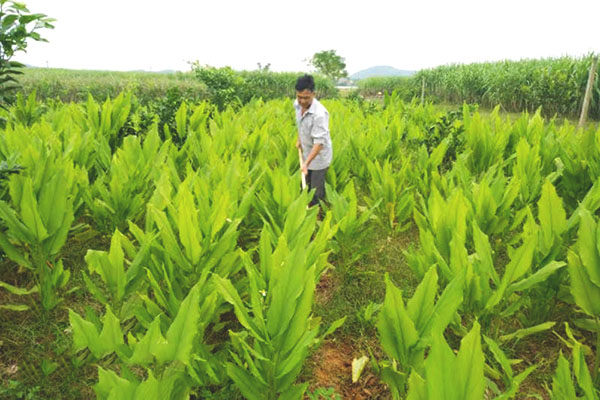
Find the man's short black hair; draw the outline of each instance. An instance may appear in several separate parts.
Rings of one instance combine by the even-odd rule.
[[[315,89],[315,85],[313,76],[307,74],[298,78],[295,87],[296,91],[300,92],[305,90],[307,89],[313,93]]]

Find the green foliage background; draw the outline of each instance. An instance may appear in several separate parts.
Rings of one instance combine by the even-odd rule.
[[[543,115],[577,116],[580,111],[591,63],[591,57],[563,57],[545,59],[480,63],[464,65],[447,65],[421,71],[410,77],[370,78],[358,82],[359,90],[365,95],[373,95],[383,91],[391,92],[395,90],[406,100],[421,96],[422,83],[425,79],[425,95],[427,99],[435,102],[456,103],[476,103],[488,108],[500,105],[503,110],[511,112],[534,111],[540,107]],[[590,118],[600,118],[600,82],[596,78],[589,113]]]

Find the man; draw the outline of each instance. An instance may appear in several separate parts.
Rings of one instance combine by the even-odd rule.
[[[296,86],[296,99],[294,103],[298,132],[296,147],[302,150],[302,172],[305,176],[309,189],[315,189],[315,193],[310,205],[315,205],[325,200],[325,176],[332,159],[332,145],[329,130],[329,114],[325,107],[315,98],[315,89],[314,78],[308,74],[297,79]]]

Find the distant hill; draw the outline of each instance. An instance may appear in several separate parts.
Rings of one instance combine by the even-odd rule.
[[[372,77],[400,76],[408,76],[413,75],[417,71],[400,70],[390,66],[375,66],[352,74],[349,78],[354,81]]]

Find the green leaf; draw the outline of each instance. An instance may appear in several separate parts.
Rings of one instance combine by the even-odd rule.
[[[481,348],[480,329],[480,325],[476,322],[471,330],[461,341],[461,345],[456,360],[454,372],[458,375],[455,385],[458,389],[456,399],[473,400],[479,400],[484,398],[485,387],[484,368],[484,356]]]
[[[476,222],[477,221],[473,221],[473,239],[476,252],[484,271],[486,271],[492,279],[495,284],[498,285],[500,281],[500,279],[494,267],[491,248],[488,237],[479,228]]]
[[[586,270],[582,264],[579,257],[573,252],[569,250],[568,257],[568,268],[571,280],[571,292],[577,305],[589,315],[595,317],[600,317],[600,287],[596,286],[591,280]]]
[[[37,293],[39,290],[38,286],[35,286],[30,289],[25,289],[14,286],[9,284],[2,281],[0,281],[0,287],[1,287],[7,290],[11,293],[17,295],[28,295],[33,293]]]
[[[240,390],[246,399],[251,400],[264,400],[267,389],[264,385],[257,382],[255,378],[239,367],[231,363],[226,363],[227,375],[233,380],[235,384]]]
[[[520,248],[516,250],[508,265],[507,265],[499,287],[490,298],[487,303],[485,309],[490,310],[499,303],[504,298],[505,292],[510,284],[525,274],[531,267],[533,258],[533,254],[537,244],[535,234],[528,237]]]
[[[581,345],[578,342],[573,349],[573,370],[577,381],[585,394],[586,400],[598,400],[597,392],[594,386],[586,361]]]
[[[304,395],[307,389],[309,384],[307,383],[303,383],[305,384],[295,385],[291,387],[285,391],[281,393],[279,399],[284,400],[300,400],[304,398]]]
[[[14,210],[4,201],[0,200],[0,217],[4,222],[7,226],[12,237],[22,242],[27,243],[32,243],[34,239],[33,233],[29,229],[29,228],[22,223],[20,217],[18,217]],[[9,241],[5,237],[3,233],[0,237],[4,238],[3,241]],[[9,252],[5,250],[9,256],[11,256]],[[17,262],[17,260],[13,260]]]
[[[143,366],[150,364],[153,360],[153,356],[156,354],[160,354],[163,348],[167,346],[167,342],[162,335],[160,331],[160,316],[157,316],[151,324],[146,333],[141,340],[133,345],[133,353],[131,357],[127,362],[130,364],[144,365]]]
[[[561,351],[559,358],[556,372],[552,380],[552,391],[551,395],[553,400],[574,400],[578,399],[572,379],[568,361],[563,356]]]
[[[333,322],[321,338],[322,339],[323,339],[332,334],[339,328],[343,325],[346,320],[347,316],[344,316],[344,317],[337,320]]]
[[[215,274],[214,278],[215,286],[226,301],[234,306],[234,311],[240,324],[250,331],[255,338],[259,338],[264,337],[258,329],[250,317],[243,302],[242,301],[237,291],[228,279],[225,279]]]
[[[162,400],[161,389],[163,387],[164,383],[157,380],[153,375],[151,370],[148,370],[148,378],[144,381],[136,388],[133,400]]]
[[[30,307],[26,305],[20,304],[7,304],[3,305],[0,305],[0,309],[3,309],[13,311],[26,311],[30,309]]]
[[[427,320],[433,315],[435,297],[437,293],[438,283],[437,285],[438,277],[436,267],[431,267],[425,275],[415,291],[414,295],[407,303],[407,312],[414,324],[420,335],[423,335]]]
[[[115,400],[120,399],[124,400],[133,398],[137,386],[137,382],[131,382],[119,376],[114,372],[110,370],[105,370],[99,366],[98,369],[98,383],[94,385],[94,389],[99,399]]]
[[[182,362],[185,366],[190,364],[190,357],[193,352],[194,339],[198,331],[199,309],[199,286],[195,285],[183,301],[180,306],[174,321],[169,328],[166,335],[167,345],[157,355],[158,362],[165,362],[177,360]]]
[[[119,346],[124,344],[123,334],[120,327],[120,322],[116,316],[113,313],[108,305],[106,308],[106,314],[104,315],[103,326],[102,330],[98,338],[102,350],[104,355],[114,352]]]
[[[202,237],[198,224],[198,212],[194,202],[193,197],[185,185],[181,185],[178,194],[178,221],[179,237],[185,251],[186,256],[192,265],[197,265],[202,254],[203,250],[200,244]]]
[[[555,322],[547,322],[531,327],[517,330],[511,334],[500,336],[500,341],[508,341],[514,339],[521,339],[527,336],[541,332],[545,331],[551,328],[555,325]]]
[[[459,399],[460,397],[455,395],[458,391],[456,387],[458,381],[455,376],[460,372],[455,365],[455,357],[450,347],[448,346],[441,333],[435,333],[432,338],[432,344],[425,365],[425,373],[428,397],[430,399]],[[468,369],[463,372],[468,372]]]
[[[513,378],[513,373],[512,368],[510,362],[504,353],[500,348],[497,342],[490,338],[484,335],[483,337],[493,355],[496,360],[500,365],[505,373],[509,378]]]
[[[542,188],[542,191],[540,199],[538,203],[538,211],[544,246],[545,249],[549,250],[552,246],[556,238],[560,237],[567,227],[566,213],[563,206],[562,201],[556,192],[555,188],[549,180],[546,180]]]
[[[284,263],[283,267],[273,285],[271,285],[271,298],[267,315],[267,328],[270,336],[275,337],[284,333],[287,329],[295,313],[297,303],[306,285],[298,283],[305,282],[307,272],[305,264],[306,262],[304,249],[297,248],[292,251],[289,257]]]
[[[426,382],[417,372],[413,370],[410,375],[408,382],[409,389],[406,400],[428,400],[427,393],[427,386]]]
[[[446,287],[439,298],[434,308],[434,310],[430,318],[427,322],[423,331],[426,336],[443,332],[454,317],[456,312],[462,303],[463,301],[463,296],[466,270],[461,273],[457,274]]]
[[[290,351],[304,350],[297,347],[302,343],[302,338],[309,330],[309,320],[314,300],[314,295],[316,283],[314,276],[315,272],[312,266],[305,276],[304,287],[299,299],[298,299],[296,308],[285,332],[281,337],[283,339],[281,342],[279,337],[275,339],[275,345],[282,344],[278,350],[285,354]],[[316,330],[318,331],[318,326]]]
[[[581,216],[578,235],[577,247],[580,259],[592,283],[596,286],[600,286],[600,256],[598,246],[598,235],[599,233],[598,226],[590,212],[584,209],[580,211]]]
[[[386,287],[386,293],[384,303],[379,315],[377,327],[380,337],[381,344],[386,354],[390,357],[400,362],[401,366],[410,366],[411,362],[411,348],[417,344],[419,336],[415,326],[404,306],[402,298],[402,292],[394,286],[386,273],[385,279]]]
[[[530,276],[520,281],[513,284],[508,288],[507,292],[511,293],[515,291],[519,291],[526,290],[546,280],[552,274],[566,265],[566,263],[561,261],[552,261],[540,269]]]
[[[31,178],[25,178],[23,182],[23,190],[20,207],[21,215],[23,221],[25,225],[33,234],[37,242],[41,242],[49,236],[45,227],[39,214],[38,203],[34,196],[33,191]]]
[[[17,248],[10,243],[8,239],[3,232],[0,232],[0,247],[11,260],[22,266],[26,267],[30,269],[34,269],[34,268],[30,261],[25,258]]]
[[[77,313],[69,309],[69,319],[73,334],[73,343],[74,351],[78,351],[88,347],[93,355],[97,358],[103,357],[101,345],[99,342],[99,334],[94,324],[84,319]]]
[[[593,332],[600,333],[600,323],[594,319],[575,319],[574,322],[576,326],[582,329]]]

